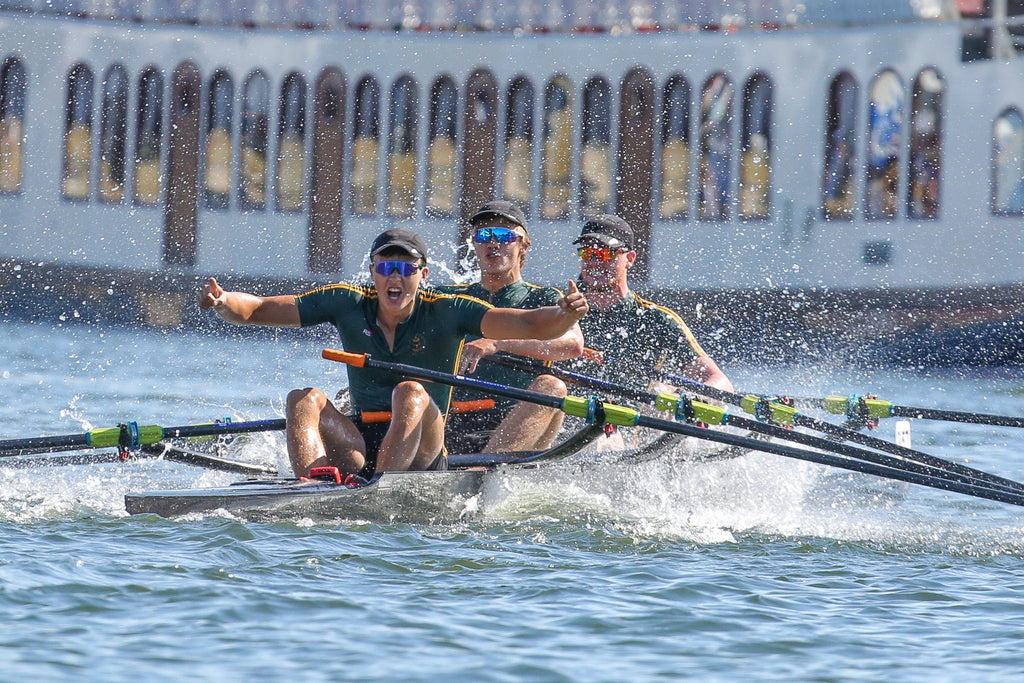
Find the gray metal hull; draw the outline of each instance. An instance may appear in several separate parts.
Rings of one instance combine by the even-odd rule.
[[[127,511],[132,514],[154,514],[163,517],[173,517],[194,513],[205,513],[223,509],[237,516],[254,521],[277,519],[368,519],[386,521],[450,522],[462,518],[471,507],[470,500],[480,492],[486,473],[485,469],[441,472],[387,472],[366,486],[349,487],[331,482],[292,479],[239,482],[225,487],[201,489],[152,491],[127,495],[125,501]]]
[[[555,462],[579,452],[603,433],[601,425],[588,425],[546,451],[514,454],[449,455],[450,471],[388,472],[376,477],[367,486],[351,487],[326,481],[293,479],[251,480],[217,488],[156,491],[128,494],[125,500],[126,510],[132,514],[154,514],[165,517],[224,510],[247,519],[370,519],[384,521],[440,522],[453,521],[466,517],[474,508],[470,500],[478,495],[488,472],[533,469],[541,462]]]

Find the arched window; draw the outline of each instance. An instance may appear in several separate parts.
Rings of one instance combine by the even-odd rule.
[[[858,90],[856,82],[849,73],[841,73],[834,78],[830,86],[826,126],[825,152],[822,181],[822,216],[828,220],[848,220],[852,218],[854,205],[854,162],[856,146],[856,121]]]
[[[522,76],[514,79],[508,89],[508,100],[505,130],[503,190],[504,197],[522,207],[530,207],[532,202],[534,94],[533,86],[527,78]]]
[[[912,93],[907,195],[907,216],[914,219],[938,219],[940,207],[940,182],[942,162],[942,131],[945,82],[935,69],[929,68],[922,71],[915,80]]]
[[[399,78],[394,84],[391,92],[390,129],[388,155],[387,214],[391,216],[410,217],[414,214],[416,194],[416,135],[418,102],[415,82],[410,76],[406,75]]]
[[[583,89],[583,103],[580,196],[580,211],[586,217],[610,212],[612,179],[610,150],[611,146],[611,133],[610,88],[608,82],[602,78],[596,77],[589,80]]]
[[[0,193],[11,194],[20,192],[22,181],[26,76],[23,65],[19,59],[9,56],[0,67]]]
[[[92,121],[93,75],[89,67],[83,64],[78,64],[71,69],[67,78],[66,114],[62,192],[65,198],[79,200],[88,198],[91,184],[90,165],[92,153]]]
[[[993,172],[994,176],[992,200],[992,210],[994,214],[1024,215],[1024,117],[1018,109],[1012,108],[1005,111],[996,119],[993,129]]]
[[[430,216],[452,216],[455,206],[455,197],[457,157],[456,146],[456,125],[458,114],[458,92],[454,82],[449,76],[442,76],[436,80],[431,89],[429,138],[427,154],[426,211]]]
[[[746,219],[769,217],[772,163],[771,145],[772,84],[764,74],[755,74],[748,81],[744,89],[743,112],[743,123],[740,144],[739,216]]]
[[[141,205],[154,205],[159,201],[161,190],[161,159],[163,103],[163,75],[154,67],[147,67],[140,76],[134,168],[134,201]]]
[[[366,76],[356,85],[351,177],[352,212],[357,215],[373,216],[376,212],[377,184],[379,156],[380,108],[380,90],[377,82],[372,76]]]
[[[565,76],[555,76],[545,88],[544,113],[543,149],[541,187],[541,217],[548,219],[568,218],[571,181],[571,165],[573,126],[573,97],[572,86]]]
[[[291,73],[285,79],[281,89],[278,140],[276,187],[277,209],[283,211],[296,211],[302,209],[303,202],[305,147],[305,123],[307,87],[304,77],[297,73]]]
[[[706,81],[702,90],[700,130],[698,213],[700,218],[708,220],[724,220],[729,218],[729,211],[731,180],[731,161],[732,143],[731,136],[733,85],[724,74],[715,74]]]
[[[239,196],[239,207],[244,210],[263,210],[266,206],[266,175],[269,129],[269,79],[260,69],[249,73],[243,88],[240,152]]]
[[[690,167],[690,121],[691,89],[687,80],[682,75],[674,75],[668,79],[664,88],[661,113],[661,154],[660,167],[661,173],[659,207],[659,216],[663,219],[678,219],[686,217],[688,210]]]
[[[900,174],[899,156],[902,143],[902,132],[904,113],[904,96],[902,82],[893,70],[884,70],[872,82],[869,94],[868,123],[867,174],[865,216],[869,219],[882,219],[896,216],[898,211],[898,181]]]
[[[232,145],[231,141],[232,129],[234,87],[231,77],[225,70],[218,70],[211,76],[208,92],[205,145],[204,146],[204,183],[206,206],[210,208],[228,208],[231,187],[231,161]]]
[[[103,202],[118,203],[123,202],[125,195],[128,80],[124,68],[116,63],[108,71],[104,80],[104,86],[100,139],[99,198]]]

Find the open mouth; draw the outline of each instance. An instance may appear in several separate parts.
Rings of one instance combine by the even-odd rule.
[[[386,291],[386,295],[388,300],[393,302],[397,302],[401,300],[403,296],[403,291],[401,287],[388,287]]]

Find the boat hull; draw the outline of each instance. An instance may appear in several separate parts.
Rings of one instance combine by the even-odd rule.
[[[288,479],[267,481],[251,480],[216,488],[154,491],[126,495],[126,510],[131,514],[153,514],[166,518],[222,510],[253,521],[277,519],[335,519],[339,518],[429,522],[456,521],[469,515],[474,507],[471,500],[479,495],[486,473],[485,469],[440,472],[391,472],[383,474],[366,486],[355,487],[315,480]]]

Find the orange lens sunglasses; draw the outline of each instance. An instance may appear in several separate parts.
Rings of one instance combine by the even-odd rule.
[[[594,260],[604,262],[610,261],[617,257],[620,250],[603,247],[580,247],[578,250],[579,257],[584,261],[589,261]]]

